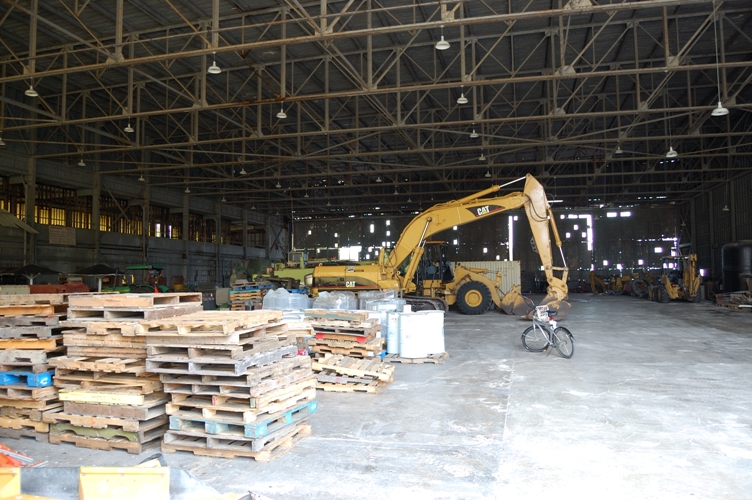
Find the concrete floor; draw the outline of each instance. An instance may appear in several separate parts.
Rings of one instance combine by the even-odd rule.
[[[449,360],[444,365],[397,365],[395,381],[379,395],[319,393],[320,409],[312,418],[313,435],[289,452],[271,463],[203,458],[184,453],[165,455],[169,465],[185,469],[223,492],[251,490],[275,499],[328,499],[599,498],[752,498],[752,315],[711,305],[676,302],[664,305],[625,296],[572,295],[573,312],[563,323],[576,337],[576,352],[571,360],[524,351],[519,336],[527,324],[498,312],[470,318],[451,311],[446,317],[445,334]],[[132,465],[143,459],[120,452],[97,452],[66,445],[43,445],[30,440],[10,441],[10,446],[55,465]]]

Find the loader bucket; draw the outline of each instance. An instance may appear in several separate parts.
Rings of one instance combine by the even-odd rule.
[[[521,288],[521,285],[516,285],[502,297],[500,307],[506,314],[513,315],[524,315],[529,311],[529,307],[520,292]]]

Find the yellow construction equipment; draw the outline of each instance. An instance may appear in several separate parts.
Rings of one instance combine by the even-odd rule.
[[[591,271],[589,276],[591,292],[596,295],[607,292],[610,288],[604,281],[603,279]]]
[[[674,267],[664,268],[664,272],[658,282],[650,287],[650,298],[655,301],[665,303],[675,300],[683,300],[691,302],[699,302],[701,298],[700,288],[701,278],[698,271],[696,254],[662,257],[663,263],[673,263]]]
[[[482,274],[487,270],[467,268],[458,265],[453,268],[441,256],[441,249],[427,241],[431,236],[447,229],[476,221],[511,210],[524,207],[531,227],[536,248],[542,263],[548,284],[547,296],[541,303],[559,311],[559,318],[564,317],[571,306],[566,302],[568,272],[554,218],[543,187],[532,175],[526,175],[524,192],[514,192],[507,195],[489,198],[483,198],[497,192],[504,186],[497,185],[461,199],[438,204],[417,215],[406,227],[391,252],[380,248],[377,262],[370,265],[318,266],[313,269],[312,291],[315,295],[320,291],[346,290],[356,292],[366,290],[395,290],[407,300],[414,310],[427,309],[444,309],[456,303],[464,314],[481,314],[495,305],[509,314],[526,314],[528,310],[518,285],[503,296],[500,292],[501,280],[499,275],[494,282]],[[561,253],[563,267],[553,266],[550,230]]]

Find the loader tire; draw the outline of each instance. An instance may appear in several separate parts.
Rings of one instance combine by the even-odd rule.
[[[669,303],[671,299],[664,285],[660,285],[658,292],[658,302],[663,303]]]
[[[469,281],[461,286],[457,293],[457,303],[460,310],[463,314],[470,315],[477,315],[485,313],[493,304],[491,293],[487,286],[482,283],[475,281]]]

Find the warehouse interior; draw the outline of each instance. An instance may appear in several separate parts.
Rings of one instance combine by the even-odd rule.
[[[320,392],[310,437],[271,463],[166,453],[167,464],[192,473],[223,493],[251,490],[275,498],[362,498],[414,496],[421,498],[514,498],[544,496],[560,478],[573,480],[562,495],[683,498],[713,484],[709,497],[743,497],[750,488],[750,392],[737,382],[748,378],[748,314],[752,306],[752,11],[744,0],[358,0],[60,0],[7,0],[0,3],[0,287],[80,281],[96,292],[98,275],[78,274],[92,266],[159,265],[158,284],[173,292],[201,292],[205,308],[215,308],[237,280],[312,264],[373,263],[396,247],[413,222],[431,210],[480,193],[502,207],[429,236],[444,243],[449,262],[488,269],[489,280],[503,264],[518,262],[514,285],[539,304],[551,284],[549,267],[568,268],[563,280],[571,310],[560,322],[573,333],[577,352],[572,359],[526,352],[519,337],[530,322],[492,308],[484,314],[466,316],[453,304],[445,314],[446,362],[395,365],[393,382],[376,395]],[[134,466],[147,456],[4,438],[9,447],[55,464]],[[652,290],[688,256],[700,288],[667,303],[630,296],[635,279],[649,281]],[[541,183],[558,234],[549,234],[553,260],[547,261],[529,210],[512,202],[531,177]],[[55,271],[23,275],[14,271],[30,264]]]

